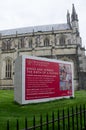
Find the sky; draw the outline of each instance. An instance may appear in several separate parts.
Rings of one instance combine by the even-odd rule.
[[[23,27],[36,26],[41,25],[56,24],[65,23],[67,22],[66,18],[67,12],[68,9],[71,15],[72,12],[72,4],[76,5],[75,6],[76,12],[78,15],[79,23],[79,27],[80,35],[82,39],[82,44],[86,49],[86,13],[86,0],[0,0],[0,30],[12,29],[17,28]]]

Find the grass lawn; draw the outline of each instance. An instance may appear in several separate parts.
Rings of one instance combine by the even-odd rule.
[[[15,128],[16,120],[18,119],[20,124],[20,128],[23,129],[24,127],[24,120],[26,116],[28,119],[29,125],[32,125],[33,118],[34,114],[36,117],[37,123],[41,114],[42,114],[43,118],[44,121],[47,113],[49,114],[49,119],[51,118],[52,112],[53,111],[57,116],[57,111],[59,110],[61,111],[64,107],[65,111],[68,107],[70,107],[78,105],[78,107],[81,103],[81,105],[86,104],[86,91],[76,91],[75,94],[75,98],[73,99],[62,99],[49,102],[45,103],[32,104],[24,105],[23,106],[18,104],[14,102],[14,91],[12,90],[0,90],[0,130],[6,130],[6,123],[8,119],[10,121],[11,129],[12,130],[16,130]]]

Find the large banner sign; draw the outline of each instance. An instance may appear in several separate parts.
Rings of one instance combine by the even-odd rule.
[[[51,62],[43,61],[28,59],[26,59],[25,74],[25,98],[26,100],[35,99],[47,98],[56,97],[58,96],[59,84],[59,64],[58,64]]]
[[[69,62],[58,61],[56,60],[52,60],[44,58],[22,56],[23,59],[21,60],[20,61],[22,61],[21,73],[22,77],[21,89],[22,89],[19,93],[22,92],[21,97],[21,101],[18,101],[19,99],[16,98],[17,95],[15,95],[15,100],[21,104],[32,103],[36,102],[40,102],[52,100],[65,97],[69,97],[74,96],[73,76],[73,64]],[[15,85],[15,93],[17,93],[18,95],[18,87],[16,83]],[[18,69],[17,71],[14,73],[18,73]],[[16,64],[17,66],[19,65],[17,64]],[[16,74],[15,74],[16,76],[18,75]],[[19,62],[19,60],[17,61]],[[16,80],[16,77],[15,78]],[[19,83],[18,84],[19,86]]]

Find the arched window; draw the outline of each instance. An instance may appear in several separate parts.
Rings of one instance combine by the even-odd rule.
[[[61,36],[59,40],[60,45],[65,45],[65,36]]]
[[[44,40],[44,46],[49,46],[50,45],[49,40],[49,38],[47,36]]]
[[[7,40],[3,40],[2,43],[2,50],[10,50],[11,49],[11,45],[12,39],[5,39]]]
[[[6,60],[5,73],[5,77],[7,78],[11,78],[12,76],[12,64],[10,59],[8,59]]]
[[[39,47],[40,43],[40,35],[36,36],[35,41],[36,39],[36,47]]]
[[[5,42],[3,40],[2,42],[2,50],[7,50],[7,47]]]
[[[33,42],[31,37],[29,40],[29,41],[28,45],[29,43],[29,48],[32,48],[32,44]]]
[[[68,39],[68,44],[71,44],[71,39]]]
[[[24,48],[24,37],[22,37],[18,39],[18,48]]]

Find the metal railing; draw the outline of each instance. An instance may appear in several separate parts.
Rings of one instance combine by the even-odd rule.
[[[45,117],[46,121],[44,123],[43,119],[44,117],[41,115],[40,114],[39,124],[36,124],[36,118],[34,115],[33,120],[33,125],[31,126],[29,126],[28,118],[25,118],[25,122],[24,129],[19,129],[19,125],[20,125],[18,120],[16,121],[15,130],[86,130],[86,110],[85,105],[79,105],[81,106],[77,106],[70,108],[69,108],[66,110],[62,109],[64,110],[60,111],[58,109],[57,114],[54,112],[52,112],[51,120],[49,120],[50,118],[49,119],[49,114],[46,114],[46,119]],[[7,129],[5,130],[13,130],[10,128],[10,124],[8,119],[7,124]]]

